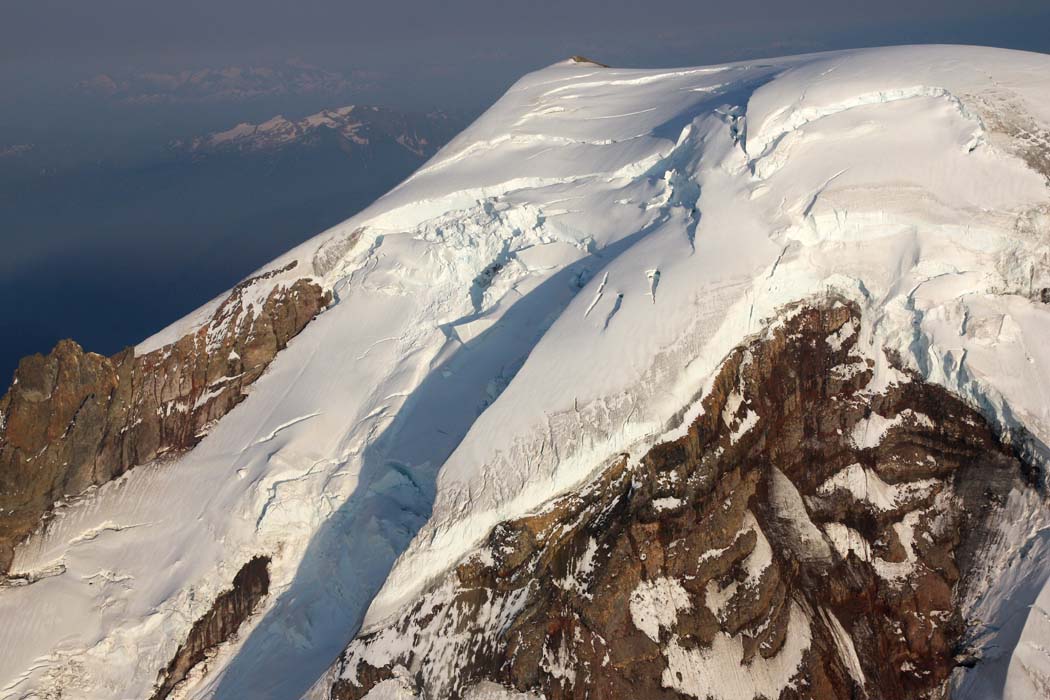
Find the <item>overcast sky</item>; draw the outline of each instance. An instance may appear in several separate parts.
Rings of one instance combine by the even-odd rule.
[[[405,91],[426,100],[443,91],[454,100],[488,100],[524,70],[549,64],[572,53],[587,53],[604,62],[633,66],[704,62],[852,46],[918,42],[971,43],[1050,51],[1050,3],[1045,0],[795,0],[753,0],[734,3],[709,0],[513,0],[404,1],[303,0],[0,0],[0,79],[23,89],[35,79],[57,82],[92,71],[151,70],[228,65],[257,65],[297,57],[339,70],[362,68],[382,71],[388,81],[405,80]],[[433,89],[420,92],[418,81],[422,76]],[[476,88],[465,90],[464,77]]]
[[[551,35],[588,39],[610,34],[641,42],[640,32],[692,33],[713,36],[713,31],[739,41],[771,29],[798,32],[808,29],[833,32],[882,25],[912,26],[934,20],[947,23],[986,18],[1021,18],[1047,12],[1046,0],[879,0],[839,0],[716,2],[709,0],[660,0],[656,2],[628,2],[621,0],[455,0],[354,2],[343,0],[120,0],[5,0],[1,50],[5,58],[40,57],[61,53],[76,56],[182,55],[219,48],[235,51],[301,51],[318,44],[381,49],[386,42],[437,38],[448,40],[447,50],[457,53],[471,50],[473,42],[487,43],[486,39],[541,39]]]

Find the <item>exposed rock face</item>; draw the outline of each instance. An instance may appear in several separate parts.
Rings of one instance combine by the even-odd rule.
[[[48,356],[35,355],[22,359],[9,392],[0,399],[0,574],[9,570],[14,546],[31,532],[56,502],[113,479],[130,468],[170,452],[188,449],[200,440],[209,425],[235,407],[244,397],[244,390],[261,375],[279,350],[329,303],[330,294],[308,279],[273,285],[267,281],[294,266],[246,279],[220,304],[205,324],[173,343],[138,357],[131,347],[109,358],[85,351],[72,340],[62,340]]]
[[[195,622],[188,636],[158,680],[158,686],[150,700],[163,700],[169,696],[197,665],[206,660],[209,654],[232,637],[268,592],[270,582],[268,569],[270,557],[254,557],[240,569],[234,578],[230,589],[218,596],[209,612]]]
[[[569,60],[575,63],[582,63],[591,64],[599,67],[608,68],[608,65],[594,60],[581,55],[572,55]]]
[[[510,692],[541,693],[547,698],[623,697],[746,700],[753,698],[946,698],[948,676],[958,664],[971,662],[960,647],[966,625],[959,608],[975,553],[985,542],[983,522],[1011,487],[1023,487],[1024,467],[997,439],[981,417],[945,391],[895,369],[887,386],[874,386],[872,364],[854,354],[860,317],[851,305],[835,301],[819,308],[800,308],[758,340],[730,355],[703,402],[703,411],[680,439],[658,445],[637,462],[624,454],[586,487],[531,516],[498,525],[484,546],[452,570],[399,618],[363,634],[349,646],[327,679],[329,697],[342,700],[395,691],[402,697],[472,697],[495,682]]]

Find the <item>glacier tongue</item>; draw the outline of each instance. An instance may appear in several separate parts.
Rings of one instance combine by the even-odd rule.
[[[396,614],[501,521],[527,513],[579,483],[621,451],[636,454],[669,435],[727,353],[793,300],[835,292],[853,300],[864,310],[860,341],[877,363],[874,383],[895,381],[884,347],[921,374],[972,403],[1037,461],[1046,461],[1050,422],[1050,311],[1040,292],[1050,286],[1050,172],[1038,170],[1050,145],[1050,57],[966,47],[906,47],[845,52],[678,70],[623,70],[567,61],[527,76],[425,166],[363,213],[289,252],[268,268],[299,259],[337,300],[282,351],[242,404],[219,422],[203,443],[174,463],[147,465],[73,503],[15,553],[19,570],[60,572],[23,587],[0,589],[0,697],[41,696],[60,688],[81,698],[145,697],[187,633],[246,560],[270,555],[271,595],[263,610],[184,692],[184,697],[292,697],[307,691],[363,621],[374,626]],[[1050,660],[1032,650],[1048,636],[1034,620],[1019,636],[1010,687],[1024,688],[1026,668],[1050,669]],[[176,324],[182,334],[200,314]]]

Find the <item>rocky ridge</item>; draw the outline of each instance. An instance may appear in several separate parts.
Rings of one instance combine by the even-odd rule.
[[[796,309],[763,337],[727,357],[696,419],[682,438],[656,446],[638,461],[625,454],[614,459],[590,485],[530,516],[499,525],[481,548],[462,562],[401,616],[358,636],[323,682],[322,696],[336,700],[376,697],[480,697],[496,688],[507,697],[583,698],[588,697],[704,698],[946,698],[953,668],[979,662],[967,649],[967,621],[961,607],[976,553],[988,542],[986,522],[1011,489],[1026,489],[1026,467],[976,413],[947,392],[897,368],[888,386],[872,386],[872,364],[855,352],[861,318],[855,306],[840,302]]]
[[[55,504],[118,477],[132,467],[191,448],[204,436],[210,426],[245,398],[245,391],[266,369],[277,353],[331,302],[331,295],[309,278],[275,282],[275,278],[292,271],[295,263],[246,279],[231,290],[205,322],[176,341],[140,355],[131,347],[109,358],[86,351],[72,340],[61,340],[49,354],[25,357],[17,368],[12,386],[0,400],[0,574],[9,571],[15,545],[33,531]]]
[[[175,692],[191,673],[206,660],[215,649],[235,635],[241,626],[269,591],[270,582],[268,568],[271,558],[257,555],[247,562],[236,574],[229,589],[218,596],[209,611],[194,623],[189,634],[168,665],[160,674],[157,687],[150,700],[163,700]]]

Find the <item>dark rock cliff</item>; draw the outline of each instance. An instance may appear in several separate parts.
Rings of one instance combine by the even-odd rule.
[[[270,561],[269,557],[257,556],[245,564],[234,577],[230,589],[219,595],[208,612],[194,623],[189,634],[168,665],[160,674],[157,687],[150,700],[164,700],[183,682],[195,667],[205,661],[212,652],[235,635],[241,626],[268,592],[270,582],[268,568]]]
[[[401,617],[362,635],[347,648],[328,679],[328,696],[337,700],[360,699],[377,686],[423,698],[482,697],[492,685],[557,698],[874,698],[947,698],[947,680],[955,665],[972,662],[961,647],[965,625],[959,606],[976,550],[985,542],[985,519],[1011,486],[1023,485],[1025,470],[979,415],[943,390],[901,371],[889,386],[871,388],[872,365],[854,354],[860,317],[854,307],[835,301],[816,308],[801,308],[763,338],[730,354],[703,404],[703,411],[681,439],[656,446],[637,462],[624,455],[584,489],[554,502],[537,514],[499,525],[482,548],[437,582]]]
[[[110,358],[87,352],[71,340],[60,341],[48,356],[35,355],[22,359],[10,389],[0,400],[0,575],[10,568],[14,546],[36,528],[55,503],[113,479],[134,466],[196,445],[210,424],[227,413],[245,397],[244,390],[262,374],[278,352],[330,302],[330,294],[308,279],[273,285],[268,280],[295,267],[294,261],[289,266],[250,278],[236,286],[203,325],[173,343],[138,357],[132,347]]]

